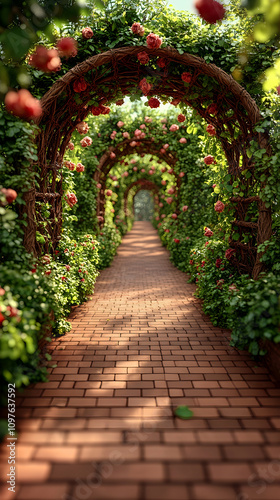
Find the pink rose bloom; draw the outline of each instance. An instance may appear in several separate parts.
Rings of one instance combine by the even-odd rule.
[[[68,191],[66,195],[67,199],[66,200],[68,204],[70,207],[71,209],[78,201],[76,195],[74,193],[70,193]]]
[[[174,187],[170,187],[172,188],[169,188],[167,192],[169,193],[167,194],[174,194],[175,192],[175,191]]]
[[[145,129],[146,127],[146,125],[145,124],[141,124],[140,127],[140,129]]]
[[[210,124],[208,124],[206,128],[207,133],[211,136],[216,136],[216,131],[215,127]]]
[[[137,58],[141,64],[147,64],[149,61],[149,57],[147,53],[144,51],[142,51],[137,54]]]
[[[216,184],[214,184],[213,183],[212,188],[215,188],[216,186]]]
[[[186,138],[182,137],[181,139],[180,137],[179,143],[183,144],[187,143],[187,142]]]
[[[176,220],[177,218],[177,214],[175,213],[174,212],[171,216],[172,219]]]
[[[223,211],[225,207],[224,203],[220,201],[217,201],[214,206],[215,211],[220,213],[223,212]]]
[[[166,180],[162,180],[161,183],[164,187],[165,186],[167,182]]]
[[[150,170],[148,171],[149,175],[153,175],[154,174],[154,170]]]
[[[107,197],[108,196],[112,196],[113,193],[112,190],[108,189],[106,192]]]
[[[168,133],[165,131],[161,132],[165,135]]]
[[[213,164],[215,160],[213,156],[211,155],[207,155],[203,160],[206,165],[208,165]]]
[[[185,174],[184,172],[180,172],[179,175],[180,178],[182,178],[186,175]]]
[[[77,163],[76,170],[78,172],[84,172],[85,168],[83,164],[79,163]]]
[[[231,292],[235,292],[239,291],[239,290],[235,284],[233,284],[229,286],[229,291]]]
[[[169,169],[168,172],[169,174],[173,174],[174,172],[174,170],[173,169]]]
[[[77,132],[82,135],[87,133],[89,130],[89,126],[86,122],[82,121],[83,122],[78,123],[76,127]]]
[[[152,118],[148,117],[145,117],[144,120],[146,123],[151,123],[152,122]]]
[[[134,22],[130,29],[134,33],[132,34],[136,34],[142,36],[144,35],[144,31],[145,31],[144,27],[139,23],[138,22]]]
[[[122,134],[124,138],[128,138],[129,140],[130,136],[128,132],[123,132],[123,134]]]
[[[161,170],[162,173],[165,173],[167,169],[165,168],[167,167],[163,167]]]
[[[181,114],[180,113],[177,117],[178,122],[183,123],[186,119],[185,115]]]
[[[152,89],[152,85],[147,82],[146,78],[144,78],[139,82],[139,86],[144,95],[147,95],[150,91]]]
[[[161,147],[160,152],[161,154],[165,154],[166,152],[166,150],[162,148]]]
[[[181,78],[184,82],[189,83],[191,82],[192,77],[191,73],[187,72],[183,72],[181,76]]]
[[[123,171],[123,176],[126,177],[128,177],[129,174],[126,170],[124,173]]]
[[[131,143],[130,141],[130,146],[133,147],[134,147],[138,144],[137,143],[136,141],[132,141]]]
[[[86,27],[82,29],[82,37],[85,39],[89,39],[93,37],[93,32],[91,28],[90,27]]]
[[[160,209],[161,208],[164,206],[162,202],[160,202],[159,205]]]
[[[74,150],[74,146],[75,147],[73,142],[69,142],[66,148],[66,149],[73,150]]]
[[[183,213],[184,212],[188,210],[188,206],[184,205],[182,208]]]
[[[204,236],[210,237],[214,234],[213,233],[210,228],[206,227],[205,229]]]
[[[165,229],[165,232],[168,233],[171,231],[169,229]]]
[[[149,48],[152,49],[156,49],[160,48],[160,47],[162,43],[162,39],[157,35],[153,33],[151,33],[147,36],[146,40],[148,49]]]
[[[142,135],[141,134],[141,130],[137,129],[134,131],[134,135],[138,138],[138,136]]]
[[[159,216],[156,216],[155,219],[156,220],[158,221],[160,219]]]
[[[110,153],[110,158],[113,159],[117,158],[116,157],[115,153],[113,152]]]
[[[143,131],[140,136],[140,139],[144,139],[146,136],[146,135]]]
[[[163,124],[162,127],[163,131],[164,130],[167,128],[165,124]]]
[[[163,149],[167,150],[169,148],[169,144],[164,144]]]
[[[135,164],[136,162],[136,160],[135,159],[131,159],[130,162],[130,164]]]
[[[114,131],[113,131],[110,136],[111,139],[114,140],[116,136],[116,132]]]
[[[138,168],[137,167],[133,167],[133,171],[137,172],[138,170]]]
[[[90,146],[92,143],[92,139],[89,137],[87,136],[83,138],[80,142],[81,146],[84,147]]]
[[[143,167],[141,170],[142,173],[145,173],[146,171]]]
[[[171,197],[167,197],[166,200],[167,203],[170,204],[173,202],[173,198]]]
[[[168,129],[172,132],[174,132],[178,130],[179,128],[180,127],[176,124],[172,124],[170,128]]]
[[[78,50],[77,45],[77,41],[71,37],[64,37],[59,40],[56,45],[60,56],[71,57],[75,57],[77,54]]]
[[[164,215],[163,213],[161,216],[162,219],[166,217],[165,213]]]
[[[118,121],[117,125],[120,129],[124,124],[124,122],[120,121]]]
[[[102,185],[99,183],[97,183],[96,186],[99,190],[100,189],[102,188]]]
[[[110,211],[113,213],[116,211],[112,208]]]
[[[148,102],[149,107],[152,108],[156,108],[160,107],[160,101],[156,98],[150,98]]]
[[[97,219],[99,223],[100,223],[104,222],[104,218],[101,216],[97,216]]]

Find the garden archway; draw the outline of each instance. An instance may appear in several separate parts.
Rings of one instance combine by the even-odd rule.
[[[35,188],[26,194],[28,224],[25,234],[25,246],[30,252],[39,253],[36,245],[36,226],[34,218],[36,199],[50,201],[52,206],[51,215],[53,222],[52,238],[54,245],[59,238],[61,228],[62,194],[62,183],[57,174],[61,167],[66,147],[77,124],[86,118],[92,108],[87,104],[94,97],[101,103],[117,100],[122,96],[134,92],[143,77],[152,76],[155,82],[151,91],[148,95],[167,96],[195,109],[207,122],[215,127],[217,136],[221,142],[229,165],[228,171],[235,179],[240,178],[241,172],[246,169],[254,174],[254,163],[247,153],[251,140],[255,139],[260,147],[270,152],[267,138],[264,134],[255,132],[254,127],[261,117],[258,107],[249,94],[229,75],[213,64],[206,63],[202,58],[185,53],[181,54],[173,48],[151,49],[141,46],[119,48],[95,55],[77,65],[56,81],[41,101],[43,113],[38,121],[41,131],[38,137],[38,169],[40,173],[40,192],[36,193]],[[257,245],[269,239],[271,235],[271,212],[259,198],[248,195],[254,179],[246,181],[246,189],[243,196],[230,199],[235,207],[235,223],[238,227],[241,234],[244,229],[250,228],[255,234],[253,246],[230,240],[230,245],[234,247],[241,262],[246,267],[248,250],[254,257],[252,274],[256,278],[263,268],[256,250]],[[163,58],[167,65],[162,69],[140,64],[136,55],[144,50],[152,59]],[[80,93],[79,99],[75,99],[73,88],[74,81],[85,76],[88,81],[86,90]],[[245,221],[248,206],[253,201],[258,203],[258,222]],[[190,84],[186,85],[182,80],[180,74],[184,70],[188,70],[192,76]],[[209,105],[213,102],[217,103],[217,114],[209,113]],[[169,67],[175,68],[173,75],[167,71]],[[210,99],[207,81],[211,84]]]
[[[144,179],[137,179],[139,180],[135,181],[128,186],[127,187],[124,193],[124,211],[126,218],[128,215],[128,199],[129,193],[133,187],[137,186],[137,189],[133,197],[141,190],[148,190],[153,192],[155,196],[155,202],[158,203],[158,195],[160,188],[152,181],[151,181]]]
[[[132,139],[126,139],[115,146],[111,146],[102,156],[100,160],[94,175],[94,180],[102,186],[98,191],[97,202],[97,216],[100,216],[104,218],[105,198],[105,189],[106,179],[111,169],[120,159],[133,154],[138,154],[139,156],[146,155],[150,155],[155,156],[166,162],[171,167],[175,167],[177,159],[175,155],[168,151],[164,153],[161,152],[162,145],[148,138],[146,139],[141,139],[136,146],[131,146]],[[180,179],[174,171],[174,175],[176,179],[176,183],[178,190],[180,187]],[[110,157],[111,153],[114,153],[115,157],[113,158]]]

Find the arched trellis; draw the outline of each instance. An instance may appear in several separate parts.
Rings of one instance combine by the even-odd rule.
[[[135,146],[131,146],[132,139],[126,139],[115,146],[110,146],[106,152],[102,156],[96,169],[94,176],[94,180],[102,186],[98,191],[97,202],[97,216],[102,216],[104,219],[105,209],[105,189],[106,179],[111,169],[118,162],[125,157],[136,153],[139,155],[148,154],[159,158],[167,163],[171,167],[175,166],[177,159],[175,155],[171,152],[167,151],[164,153],[161,152],[162,145],[150,138],[146,138],[136,142],[139,144]],[[181,179],[174,171],[174,177],[175,175],[177,188],[179,191]],[[115,158],[111,159],[110,155],[113,151]]]
[[[158,205],[159,199],[158,200],[158,195],[160,188],[152,181],[151,181],[144,179],[139,179],[128,185],[124,193],[124,209],[125,217],[129,216],[128,215],[128,197],[129,193],[133,187],[137,186],[137,188],[136,192],[134,196],[141,190],[148,190],[152,191],[155,195],[155,201]]]
[[[142,46],[119,48],[95,55],[77,65],[59,79],[54,84],[41,100],[43,113],[38,121],[41,131],[38,137],[38,163],[37,168],[40,174],[40,184],[38,193],[34,188],[25,195],[27,218],[28,224],[25,230],[25,247],[35,254],[40,252],[36,239],[35,206],[36,200],[51,202],[51,220],[47,224],[54,246],[59,239],[62,221],[61,207],[62,185],[59,173],[66,147],[77,124],[86,118],[92,108],[87,103],[95,97],[101,103],[117,99],[121,96],[133,92],[143,77],[152,76],[155,82],[149,95],[170,96],[192,107],[209,123],[215,126],[217,135],[221,142],[229,165],[228,172],[238,179],[243,169],[254,172],[253,159],[248,157],[247,150],[253,138],[257,141],[260,148],[264,148],[270,153],[268,141],[265,134],[255,132],[254,127],[261,117],[258,107],[249,94],[229,75],[213,64],[208,64],[201,58],[188,54],[180,54],[175,49],[169,48],[154,50]],[[230,240],[230,244],[235,247],[239,257],[236,263],[242,271],[251,271],[255,279],[263,268],[255,247],[271,237],[271,212],[257,196],[248,196],[249,190],[254,181],[253,176],[247,182],[243,197],[236,197],[231,200],[235,206],[236,218],[234,223],[238,228],[241,236],[243,230],[251,230],[253,235],[252,244],[245,245],[237,241]],[[162,69],[154,66],[141,65],[137,59],[137,53],[144,51],[155,61],[158,57],[166,59],[167,65]],[[190,84],[186,86],[178,74],[168,74],[169,65],[177,64],[192,75]],[[86,75],[88,83],[86,90],[80,93],[79,99],[74,99],[73,82]],[[204,83],[203,78],[209,78],[212,84],[211,100],[217,103],[217,114],[213,115],[208,111],[209,93]],[[244,220],[251,202],[257,202],[259,216],[257,223]],[[248,267],[248,254],[252,257]],[[104,69],[98,72],[100,65]]]

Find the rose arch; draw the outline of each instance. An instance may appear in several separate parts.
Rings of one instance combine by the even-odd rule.
[[[251,243],[245,244],[230,240],[230,245],[235,249],[242,269],[248,272],[248,254],[252,273],[255,279],[263,268],[256,246],[271,237],[271,212],[253,191],[256,180],[254,176],[254,163],[247,153],[251,140],[256,140],[259,146],[270,153],[267,137],[263,134],[255,132],[254,127],[261,117],[258,107],[249,94],[229,75],[213,64],[208,64],[201,58],[186,53],[182,54],[171,48],[159,49],[149,49],[143,46],[119,48],[95,55],[77,65],[56,81],[41,101],[43,113],[38,122],[41,131],[38,137],[38,160],[37,169],[40,175],[39,191],[35,192],[35,187],[26,194],[28,224],[25,234],[25,244],[27,249],[34,253],[39,253],[40,249],[36,243],[35,204],[36,200],[47,201],[51,204],[52,238],[54,246],[59,238],[62,224],[62,183],[60,173],[65,149],[77,124],[93,111],[90,101],[95,100],[96,106],[115,101],[134,92],[142,78],[153,77],[154,84],[147,97],[158,96],[164,99],[171,97],[174,104],[180,102],[195,109],[201,117],[214,127],[224,150],[228,163],[228,172],[234,180],[241,179],[244,187],[243,196],[230,198],[235,210],[235,218],[234,223],[241,235],[244,230],[252,232]],[[153,62],[153,66],[141,65],[136,55],[144,50]],[[248,208],[254,202],[258,212],[258,220],[251,223]],[[86,86],[78,95],[72,87],[75,82],[84,82],[86,77]],[[182,72],[187,72],[191,79],[186,83],[181,77]],[[251,173],[250,178],[244,179],[240,174],[245,170]],[[156,67],[157,58],[164,60],[164,67]],[[215,108],[211,107],[211,103],[215,103]]]
[[[137,186],[136,192],[134,193],[133,198],[133,200],[135,196],[139,191],[144,190],[148,190],[153,192],[155,197],[155,203],[158,204],[158,194],[160,190],[160,188],[157,184],[152,181],[151,181],[144,179],[139,179],[128,185],[124,193],[124,211],[126,218],[128,215],[128,197],[131,190],[132,189],[136,186]]]
[[[104,217],[105,199],[105,189],[106,179],[110,171],[118,161],[125,157],[136,153],[140,156],[148,155],[148,154],[159,158],[172,167],[176,165],[177,157],[171,152],[165,150],[165,153],[161,152],[162,144],[152,140],[151,138],[145,138],[138,141],[133,141],[136,142],[136,146],[131,146],[133,139],[126,139],[115,146],[109,147],[107,151],[103,154],[95,171],[94,180],[102,186],[98,192],[97,201],[97,216],[101,216]],[[174,171],[173,175],[175,176],[178,190],[180,186],[180,179]],[[113,152],[114,158],[110,157]]]

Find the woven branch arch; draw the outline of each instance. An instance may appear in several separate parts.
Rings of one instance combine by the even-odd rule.
[[[175,166],[177,159],[175,155],[167,150],[165,154],[161,153],[161,144],[156,141],[154,141],[150,138],[146,138],[139,141],[139,145],[132,147],[130,144],[133,139],[126,139],[114,146],[110,146],[106,152],[102,156],[96,169],[94,176],[94,180],[102,186],[98,192],[97,203],[97,216],[102,216],[104,220],[105,212],[105,195],[106,179],[110,171],[118,161],[125,157],[136,153],[140,156],[147,154],[158,157],[171,167]],[[180,184],[180,179],[176,173],[174,172],[177,187],[179,190]],[[111,152],[115,154],[115,159],[110,157]]]
[[[247,153],[250,141],[255,138],[260,147],[271,153],[266,135],[254,132],[254,127],[261,117],[258,107],[250,95],[228,74],[213,64],[208,64],[201,58],[187,53],[181,54],[173,48],[151,49],[140,46],[118,48],[95,55],[77,65],[56,81],[41,101],[43,113],[38,121],[41,131],[37,138],[38,150],[38,163],[37,168],[41,180],[38,194],[34,189],[26,193],[28,225],[25,232],[25,244],[27,249],[37,255],[41,250],[36,242],[35,205],[35,200],[48,201],[52,206],[49,230],[54,247],[60,236],[62,217],[61,203],[62,191],[62,184],[58,174],[61,167],[66,147],[77,124],[85,119],[90,111],[89,101],[95,98],[101,103],[114,101],[135,91],[141,79],[145,77],[152,77],[155,82],[149,96],[154,95],[173,98],[193,108],[210,124],[214,126],[222,145],[229,165],[228,172],[237,179],[245,168],[254,173],[254,163]],[[262,201],[257,199],[259,217],[254,226],[250,226],[254,236],[252,245],[245,245],[231,240],[230,244],[235,248],[238,255],[236,263],[242,272],[250,272],[256,278],[261,270],[260,255],[256,251],[257,245],[271,237],[271,214]],[[251,200],[245,191],[243,198],[236,198],[231,200],[236,208],[236,219],[234,223],[238,226],[241,236],[243,230],[249,230],[244,219]],[[85,91],[80,93],[78,101],[73,90],[73,82],[86,75],[88,85]],[[152,60],[152,65],[141,65],[137,59],[137,53],[144,50]],[[189,71],[192,76],[190,85],[186,85],[181,78],[182,71]],[[207,110],[211,101],[217,103],[217,115],[210,114]],[[158,57],[166,59],[166,68],[158,68],[155,63]],[[255,181],[253,177],[247,181],[247,192]],[[248,266],[248,252],[252,257]],[[173,73],[168,68],[175,69]]]

